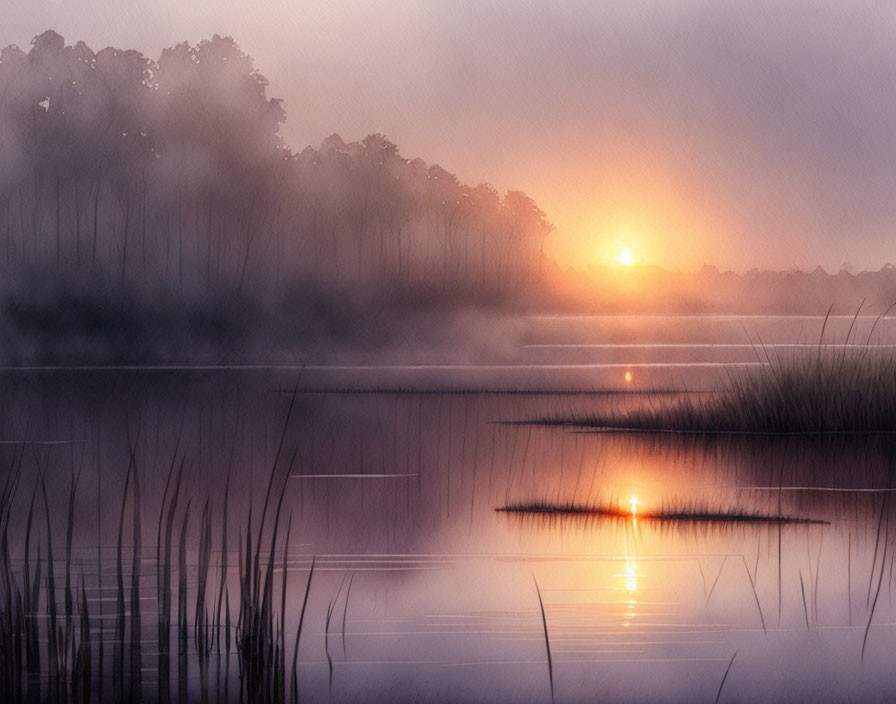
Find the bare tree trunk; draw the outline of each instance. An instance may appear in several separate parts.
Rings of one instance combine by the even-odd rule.
[[[126,278],[127,256],[130,220],[130,191],[129,189],[126,198],[125,214],[124,233],[123,246],[122,265],[121,282],[123,288],[125,286]]]
[[[183,234],[182,211],[182,196],[179,192],[177,213],[179,245],[178,256],[178,270],[180,294],[183,295]]]
[[[165,254],[164,277],[166,288],[168,284],[171,241],[171,221],[170,214],[166,212],[165,221]]]
[[[23,265],[26,260],[25,244],[26,240],[25,235],[25,227],[24,206],[23,191],[21,184],[18,190],[19,206],[20,235],[21,239],[21,246]]]
[[[36,180],[35,198],[32,210],[32,230],[31,235],[33,255],[33,261],[37,260],[39,234],[40,230],[40,207],[42,199],[43,187],[42,178],[38,172]]]
[[[147,190],[145,175],[142,186],[141,205],[141,255],[142,277],[145,284],[147,278],[147,257],[146,242],[147,220],[146,212]]]
[[[92,243],[92,262],[95,266],[97,258],[98,223],[98,218],[100,194],[101,186],[102,188],[101,180],[97,180],[94,198],[93,224]]]
[[[6,256],[7,266],[11,265],[12,253],[12,247],[11,240],[12,236],[11,219],[11,198],[7,195],[5,199],[5,208],[6,222],[5,226],[6,244]]]
[[[74,198],[75,220],[76,257],[76,265],[80,268],[80,223],[81,219],[80,202],[80,195],[79,182],[76,177],[74,180]]]
[[[209,293],[212,289],[211,282],[211,261],[212,239],[212,197],[210,193],[208,200],[207,213],[207,242],[206,265],[206,289]]]
[[[60,202],[61,198],[60,193],[60,182],[58,174],[55,181],[55,194],[56,198],[55,209],[55,225],[56,247],[56,258],[57,274],[60,270],[61,266],[61,225]]]

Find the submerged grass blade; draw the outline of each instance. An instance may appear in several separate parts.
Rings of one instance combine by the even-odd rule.
[[[808,608],[804,582],[801,569],[799,571],[799,575],[803,608],[804,610],[805,624],[808,632],[810,630],[810,626]]]
[[[715,704],[717,704],[720,700],[723,689],[728,676],[738,651],[735,651],[730,660],[723,675],[715,700]]]
[[[296,632],[291,671],[291,700],[292,704],[298,704],[299,698],[299,693],[297,669],[298,654],[302,629],[311,587],[312,580],[316,562],[316,556],[313,556],[305,587],[303,600]]]
[[[744,567],[747,574],[758,612],[763,630],[763,632],[767,634],[766,626],[757,590],[754,576],[750,572],[746,562],[746,558],[742,555]]]
[[[544,606],[537,579],[533,575],[542,621],[547,658],[551,698],[552,704],[554,701],[554,682],[553,667],[549,635]]]

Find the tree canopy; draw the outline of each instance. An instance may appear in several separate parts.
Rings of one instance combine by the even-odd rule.
[[[507,297],[532,284],[540,269],[542,243],[551,228],[542,211],[524,194],[510,191],[503,198],[489,185],[467,186],[441,167],[402,157],[397,146],[378,133],[349,144],[334,134],[317,147],[295,153],[285,145],[278,129],[287,117],[280,100],[266,96],[268,82],[232,38],[215,36],[196,45],[181,43],[152,60],[135,51],[107,48],[95,53],[81,41],[72,46],[51,30],[35,38],[28,52],[11,45],[0,52],[0,266],[72,273],[99,272],[121,287],[195,294],[233,292],[249,295],[275,295],[298,284],[344,290],[380,289]]]

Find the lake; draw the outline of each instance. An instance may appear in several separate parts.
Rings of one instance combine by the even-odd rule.
[[[44,643],[49,620],[89,612],[91,686],[114,698],[117,686],[148,701],[165,700],[169,689],[159,684],[168,656],[171,699],[239,700],[243,670],[235,645],[248,629],[238,621],[246,551],[258,552],[272,620],[271,640],[282,644],[264,697],[296,687],[301,701],[569,702],[862,701],[896,699],[892,670],[894,521],[892,468],[896,439],[886,435],[744,436],[596,431],[527,421],[633,407],[712,392],[726,375],[748,373],[773,355],[813,354],[823,330],[825,343],[896,345],[896,327],[890,319],[758,316],[630,317],[544,317],[501,319],[492,346],[466,346],[461,359],[346,360],[338,366],[111,368],[32,368],[1,372],[0,461],[17,486],[6,511],[11,574],[40,583],[42,596],[21,612]],[[171,618],[187,627],[160,645],[158,624],[165,607],[156,545],[164,556],[167,530]],[[502,506],[535,505],[619,508],[620,514],[502,513]],[[69,489],[75,476],[70,558],[66,559]],[[280,490],[283,494],[270,574],[266,573]],[[52,536],[54,583],[48,582],[47,532]],[[45,659],[31,685],[46,692]],[[58,614],[47,613],[46,592],[55,591]],[[65,607],[65,572],[75,606]],[[294,682],[291,663],[301,618]],[[45,512],[40,476],[49,490]]]

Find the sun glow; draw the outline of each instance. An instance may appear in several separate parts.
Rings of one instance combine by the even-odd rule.
[[[637,580],[638,576],[636,564],[633,562],[628,562],[625,567],[624,578],[626,592],[638,592],[638,584]]]
[[[626,371],[624,377],[624,378],[627,383],[631,383],[633,378],[631,373],[630,371]]]
[[[629,267],[633,265],[635,260],[631,248],[624,248],[617,254],[617,260],[618,264],[622,266]]]

